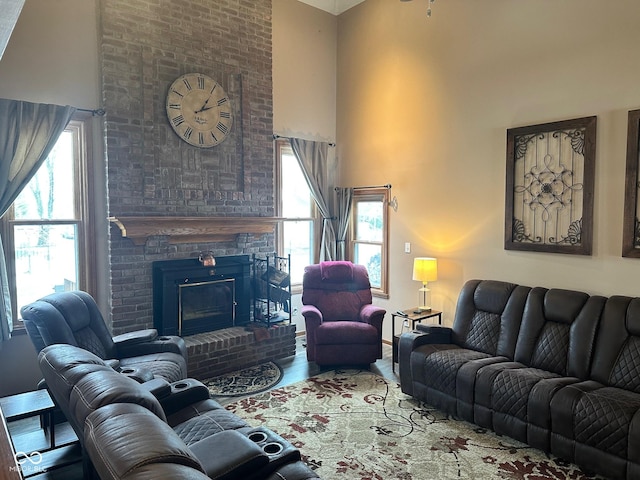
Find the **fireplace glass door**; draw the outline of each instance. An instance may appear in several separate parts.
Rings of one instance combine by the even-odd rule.
[[[179,315],[179,335],[189,335],[201,332],[231,327],[235,325],[235,279],[228,279],[181,284],[178,291]]]

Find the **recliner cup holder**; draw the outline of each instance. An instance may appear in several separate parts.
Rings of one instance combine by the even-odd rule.
[[[248,437],[250,440],[256,443],[260,443],[266,441],[268,437],[267,436],[264,432],[258,431],[256,432],[252,432]]]
[[[136,370],[132,368],[125,368],[121,370],[120,373],[125,374],[132,374],[137,371]]]
[[[174,389],[183,389],[188,387],[189,385],[188,383],[184,382],[177,382],[179,383],[175,383],[172,385]]]
[[[270,456],[272,456],[280,454],[284,449],[284,447],[279,443],[275,442],[271,442],[266,444],[262,447],[262,448],[265,453]]]
[[[173,340],[169,337],[165,336],[161,336],[157,338],[157,340],[162,341],[166,341]]]

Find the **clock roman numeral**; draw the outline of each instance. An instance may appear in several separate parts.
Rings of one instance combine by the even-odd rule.
[[[187,78],[183,78],[183,82],[188,90],[192,90],[192,87]]]
[[[229,127],[224,124],[220,122],[219,122],[216,127],[219,131],[226,135],[229,131]]]
[[[217,105],[220,106],[224,104],[228,101],[228,99],[227,97],[223,97],[217,101]]]
[[[218,85],[216,82],[212,88],[210,92],[210,94],[212,94]]]
[[[178,91],[174,89],[172,89],[172,92],[176,94],[181,97],[184,97],[184,95]]]
[[[198,84],[198,88],[202,90],[204,90],[205,86],[205,81],[204,77],[199,77],[197,78]]]
[[[218,143],[218,139],[215,135],[213,131],[210,132],[210,133],[215,143]]]
[[[198,141],[200,145],[204,144],[204,134],[202,132],[198,132]]]
[[[182,124],[185,120],[182,114],[178,116],[173,118],[172,121],[172,122],[174,126],[178,126]]]
[[[181,108],[181,104],[175,103],[171,103],[173,104],[169,104],[169,108],[174,109],[179,109]]]
[[[186,138],[190,138],[193,132],[193,129],[191,127],[187,127],[184,133],[184,137]]]
[[[220,113],[220,117],[223,118],[231,118],[231,114],[230,112],[222,111]]]

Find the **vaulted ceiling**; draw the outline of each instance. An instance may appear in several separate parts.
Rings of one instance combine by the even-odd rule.
[[[0,12],[3,12],[0,16],[0,59],[1,59],[7,45],[12,32],[25,2],[25,0],[0,0]]]
[[[363,2],[365,0],[298,0],[304,3],[312,6],[326,11],[334,15],[338,15],[358,4]]]

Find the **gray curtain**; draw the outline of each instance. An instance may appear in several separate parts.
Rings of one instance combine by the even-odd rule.
[[[346,239],[348,231],[351,209],[353,192],[353,188],[337,187],[336,186],[335,191],[336,205],[335,203],[336,221],[336,250],[337,260],[346,260]]]
[[[22,101],[0,99],[0,217],[4,214],[47,157],[75,111],[74,107],[31,103]],[[0,341],[9,339],[12,331],[12,313],[5,255],[0,236]]]
[[[312,195],[324,220],[323,225],[319,256],[320,261],[336,259],[336,235],[333,224],[334,216],[333,205],[334,201],[337,166],[335,160],[328,159],[328,150],[329,144],[325,142],[317,142],[294,138],[289,138],[291,146],[309,186]]]

